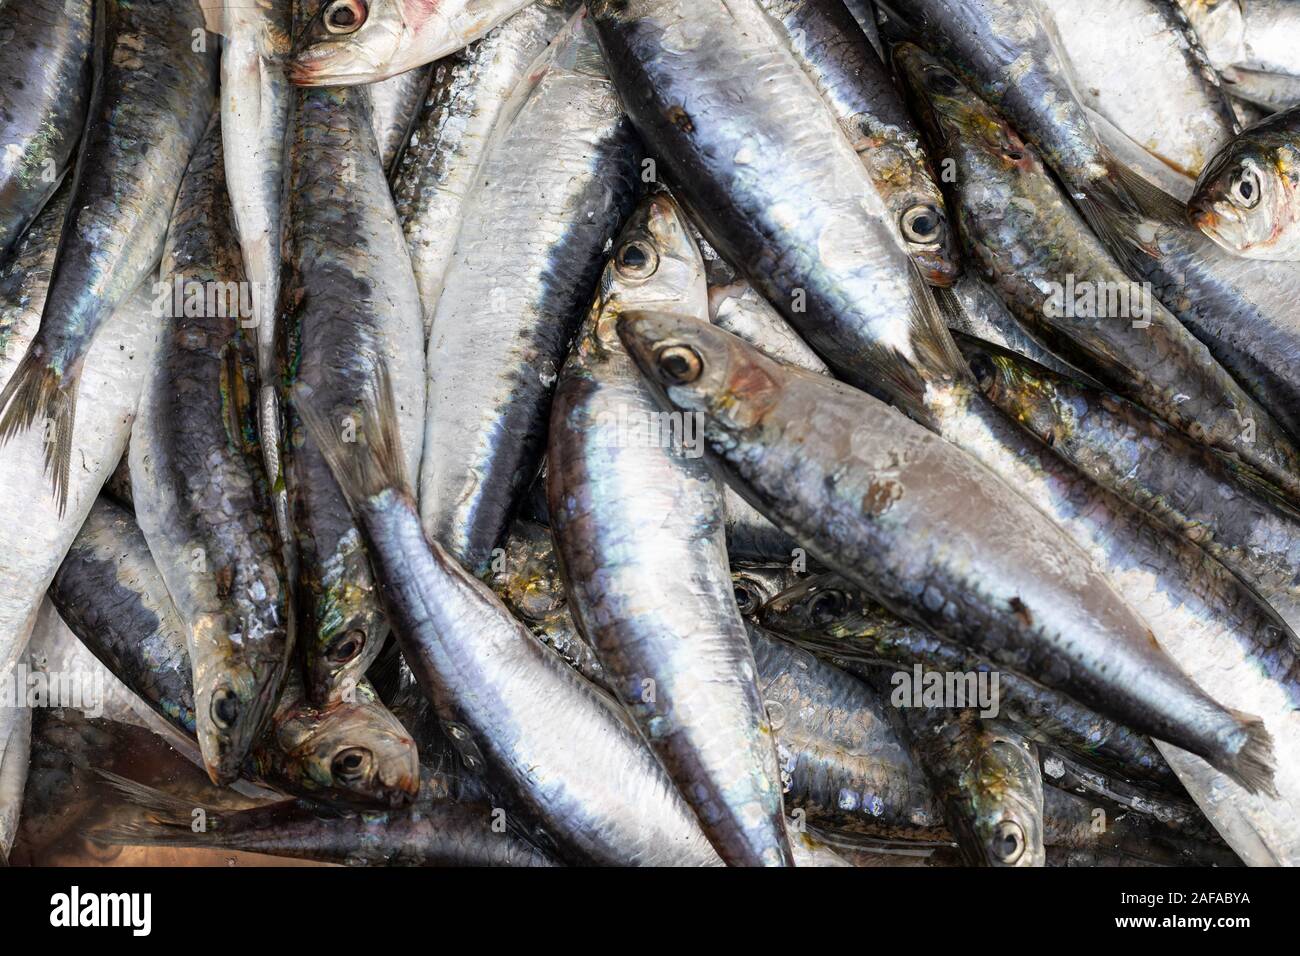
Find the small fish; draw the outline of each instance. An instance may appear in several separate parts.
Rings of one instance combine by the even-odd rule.
[[[320,451],[295,416],[286,396],[293,387],[308,388],[336,431],[347,440],[368,441],[360,427],[371,367],[381,358],[391,370],[399,404],[405,468],[417,469],[421,458],[426,385],[423,326],[415,280],[374,135],[366,88],[310,88],[293,90],[286,155],[279,379],[285,414],[284,475],[297,552],[299,635],[309,699],[323,705],[360,678],[383,646],[387,626],[359,529]]]
[[[1212,62],[1219,68],[1240,67],[1283,74],[1300,75],[1300,7],[1291,0],[1178,0],[1202,41]]]
[[[1223,71],[1222,78],[1225,88],[1238,104],[1242,103],[1256,111],[1249,121],[1255,122],[1275,112],[1288,110],[1300,104],[1300,77],[1235,68],[1228,68]],[[1243,127],[1251,123],[1242,121]]]
[[[618,339],[617,318],[631,308],[669,308],[705,321],[708,311],[704,264],[674,200],[660,193],[642,201],[616,241],[587,320],[562,371],[551,412],[547,477],[548,511],[574,617],[598,655],[616,693],[696,814],[722,858],[731,866],[794,865],[783,821],[779,776],[771,731],[756,684],[754,658],[734,598],[726,548],[721,488],[705,461],[698,434],[688,436],[683,419],[665,416]]]
[[[184,622],[167,593],[163,579],[133,516],[103,497],[97,503],[51,586],[51,601],[83,644],[157,715],[192,741],[197,725],[194,684]],[[305,701],[297,674],[292,671],[285,692],[268,720],[270,731],[251,745],[248,760],[234,772],[305,798],[333,803],[394,807],[409,803],[418,785],[417,754],[413,740],[376,698],[368,684],[359,681],[350,699],[315,709]]]
[[[1135,282],[1074,211],[1035,153],[1000,116],[934,59],[908,43],[895,49],[895,61],[923,108],[925,123],[938,149],[965,171],[953,188],[952,208],[977,267],[993,283],[1017,318],[1041,340],[1111,388],[1137,402],[1190,436],[1251,466],[1295,502],[1300,502],[1300,449],[1272,418],[1214,359],[1212,355],[1142,283]]]
[[[1223,459],[1118,396],[1075,382],[998,348],[966,338],[957,339],[984,393],[998,406],[1088,476],[1153,515],[1199,545],[1259,590],[1295,628],[1300,622],[1300,515],[1248,476],[1232,469]]]
[[[168,221],[185,167],[199,142],[215,103],[217,42],[204,43],[202,51],[192,49],[196,29],[202,34],[203,17],[197,0],[105,0],[96,8],[105,14],[97,64],[96,89],[79,152],[72,201],[38,332],[17,370],[0,391],[0,444],[10,443],[40,420],[51,430],[45,445],[46,470],[61,514],[68,502],[78,390],[90,345],[105,321],[151,273],[162,251]],[[149,143],[149,162],[141,162],[141,143]]]
[[[929,290],[900,241],[894,217],[812,81],[757,0],[598,0],[590,5],[607,63],[626,110],[696,224],[726,261],[737,267],[836,374],[857,387],[885,394],[924,421],[923,395],[928,382],[964,375],[962,362],[934,310]]]
[[[453,54],[488,32],[491,28],[528,5],[531,0],[323,0],[315,14],[296,35],[288,68],[293,83],[308,86],[342,86],[377,82]]]
[[[1188,206],[1195,226],[1225,249],[1245,258],[1284,261],[1300,260],[1300,106],[1271,116],[1251,126],[1220,150],[1203,171]]]
[[[486,771],[499,789],[523,808],[521,815],[553,836],[564,858],[577,863],[620,865],[720,865],[693,813],[651,751],[609,701],[519,623],[485,584],[471,574],[438,543],[427,541],[405,478],[391,387],[382,365],[361,431],[371,437],[366,445],[342,442],[329,419],[301,393],[294,397],[297,409],[326,455],[363,528],[395,634],[405,657],[465,760]]]
[[[1083,105],[1101,114],[1143,148],[1183,175],[1195,177],[1211,157],[1237,133],[1236,117],[1220,80],[1186,17],[1174,0],[1031,0],[1038,4],[1069,69],[1072,85]]]
[[[395,169],[411,137],[418,114],[432,80],[434,67],[426,66],[402,73],[369,86],[372,114],[372,126],[379,149],[383,168],[391,175]]]
[[[494,129],[508,122],[511,95],[528,70],[562,28],[566,19],[557,5],[539,0],[517,13],[475,43],[435,64],[428,92],[394,176],[393,196],[406,236],[423,307],[426,336],[435,313],[473,187],[488,151]]]
[[[239,287],[244,275],[231,218],[218,117],[214,114],[182,183],[168,231],[162,269],[164,331],[158,359],[145,389],[129,449],[135,513],[185,625],[196,694],[197,734],[212,782],[225,785],[234,779],[273,710],[294,641],[294,619],[257,428],[255,343],[228,298],[214,297]],[[177,312],[172,292],[184,287],[184,306]],[[191,309],[196,290],[203,304]]]
[[[426,533],[474,571],[484,567],[508,526],[515,504],[536,475],[545,446],[549,401],[572,337],[590,304],[607,257],[607,248],[634,205],[639,185],[639,145],[609,79],[584,14],[576,15],[518,83],[495,134],[467,208],[431,327],[428,345],[428,409],[424,433],[425,457],[419,468],[419,500]]]
[[[703,415],[706,445],[731,484],[826,564],[844,573],[898,614],[1017,669],[1142,732],[1179,743],[1253,790],[1272,791],[1272,742],[1259,717],[1219,707],[1157,645],[1148,626],[1125,602],[1084,551],[1039,510],[963,452],[864,394],[818,375],[781,365],[729,334],[698,321],[653,313],[632,313],[620,319],[619,335],[648,380],[656,384],[667,408]],[[986,547],[989,540],[1017,540],[1031,549],[1008,553]]]
[[[72,161],[90,103],[95,0],[28,0],[6,6],[4,31],[0,35],[0,147],[0,259],[6,256],[58,187]]]
[[[865,668],[879,664],[905,669],[921,664],[926,670],[949,673],[991,672],[997,665],[896,617],[836,574],[814,575],[770,599],[756,616],[761,625],[800,647],[808,649],[856,675],[865,674]],[[1176,778],[1149,738],[1082,706],[1062,694],[1005,669],[999,669],[1000,715],[1039,742],[1079,754],[1125,778],[1166,789],[1179,787]]]
[[[780,27],[796,58],[812,78],[837,119],[841,129],[868,170],[876,189],[888,208],[902,242],[928,283],[948,287],[962,270],[954,230],[947,219],[942,194],[920,143],[920,136],[885,65],[841,0],[759,0],[762,7]]]
[[[147,812],[144,820],[95,828],[87,836],[99,843],[157,846],[211,847],[353,866],[475,866],[546,867],[558,864],[518,834],[493,830],[493,809],[490,805],[439,800],[426,802],[409,809],[323,815],[319,808],[302,801],[284,801],[235,812],[214,807],[196,807],[193,801],[179,799],[125,778],[103,773],[115,790],[133,806]],[[191,826],[195,809],[203,809],[206,826],[200,831]]]
[[[250,316],[241,315],[241,320],[256,328],[258,422],[267,475],[274,491],[276,516],[282,540],[287,546],[291,539],[286,499],[281,483],[280,418],[276,388],[276,306],[280,276],[281,194],[291,88],[281,62],[288,49],[293,7],[291,0],[263,0],[254,4],[240,0],[216,0],[220,7],[219,26],[224,35],[220,68],[220,112],[228,191],[249,289]],[[292,565],[293,555],[289,549],[287,559]]]

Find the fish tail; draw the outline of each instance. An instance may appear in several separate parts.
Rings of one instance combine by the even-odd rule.
[[[1236,751],[1214,762],[1216,768],[1229,775],[1251,793],[1260,793],[1274,798],[1278,796],[1274,783],[1274,772],[1275,764],[1272,738],[1261,719],[1253,715],[1225,707],[1245,736],[1245,740]]]
[[[1093,180],[1081,191],[1071,190],[1080,213],[1110,252],[1126,266],[1132,263],[1137,242],[1135,232],[1137,225],[1145,220],[1155,220],[1159,223],[1184,223],[1187,219],[1186,208],[1180,201],[1132,169],[1108,151],[1103,151],[1108,175]]]
[[[65,514],[69,482],[71,449],[80,372],[79,363],[61,372],[49,365],[43,350],[34,347],[29,349],[0,394],[0,408],[4,414],[0,421],[0,446],[30,428],[39,416],[45,423],[45,474],[52,477],[53,490],[61,518]]]
[[[230,835],[220,831],[196,829],[187,824],[144,820],[100,827],[85,831],[81,835],[86,839],[101,845],[132,845],[178,847],[231,847]]]
[[[386,363],[381,359],[376,361],[371,393],[361,408],[361,422],[345,437],[338,423],[331,421],[329,413],[314,401],[311,387],[300,382],[295,385],[291,396],[294,407],[325,459],[348,501],[355,509],[371,497],[387,489],[395,489],[409,496],[392,385]]]
[[[202,810],[208,824],[217,822],[222,812],[191,800],[185,800],[127,778],[102,769],[97,769],[96,773],[120,796],[133,806],[148,812],[153,823],[160,825],[189,827],[196,810]]]

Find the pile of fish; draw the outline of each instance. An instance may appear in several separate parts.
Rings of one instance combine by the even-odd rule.
[[[0,857],[28,855],[86,789],[115,812],[81,835],[91,845],[197,848],[360,865],[1068,866],[1300,865],[1300,0],[586,0],[0,0],[0,708]],[[184,788],[91,753],[145,733],[204,770],[210,782]]]

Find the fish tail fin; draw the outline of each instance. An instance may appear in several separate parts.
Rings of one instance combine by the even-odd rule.
[[[185,800],[138,782],[98,768],[97,773],[111,789],[133,806],[149,813],[152,822],[161,825],[189,827],[197,809],[202,811],[209,826],[220,820],[220,811],[191,800]]]
[[[1226,773],[1252,793],[1260,793],[1276,798],[1277,794],[1274,783],[1274,772],[1275,764],[1272,738],[1261,719],[1253,715],[1227,708],[1245,737],[1245,741],[1236,751],[1215,764],[1217,768]]]
[[[224,834],[210,831],[198,831],[176,823],[162,823],[144,820],[93,828],[80,833],[84,838],[99,845],[126,845],[178,847],[219,847],[224,845]]]
[[[1073,192],[1080,213],[1108,250],[1131,271],[1139,241],[1136,236],[1138,224],[1148,220],[1173,224],[1187,222],[1186,208],[1180,201],[1107,152],[1108,176],[1093,181],[1083,191]]]
[[[1145,216],[1169,223],[1187,223],[1187,210],[1184,203],[1111,154],[1109,168],[1112,176],[1131,200],[1136,209]]]
[[[386,489],[395,489],[409,496],[393,390],[386,363],[380,360],[376,363],[371,392],[361,409],[360,422],[345,430],[338,427],[351,419],[332,422],[327,411],[314,401],[311,388],[300,382],[295,385],[292,394],[293,405],[326,461],[349,503],[355,508],[367,499]]]
[[[61,372],[50,366],[41,350],[31,347],[0,394],[0,408],[4,414],[0,421],[0,446],[30,428],[39,416],[44,422],[45,474],[52,477],[54,495],[62,518],[66,509],[70,471],[71,448],[80,375],[80,365],[74,365]]]

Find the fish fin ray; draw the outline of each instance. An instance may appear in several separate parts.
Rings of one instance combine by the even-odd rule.
[[[1272,738],[1261,719],[1253,715],[1225,707],[1246,734],[1246,740],[1237,751],[1215,764],[1217,768],[1230,776],[1251,793],[1260,793],[1276,799],[1278,795],[1274,782],[1275,763]]]
[[[293,387],[292,401],[308,432],[325,458],[348,501],[355,508],[368,498],[386,489],[397,489],[409,496],[410,490],[407,481],[391,380],[386,363],[381,359],[376,363],[370,398],[362,409],[359,441],[345,441],[331,423],[327,413],[313,399],[310,387],[300,382]]]
[[[66,513],[70,471],[71,450],[80,373],[76,365],[61,373],[51,367],[40,350],[33,347],[27,352],[0,394],[0,410],[4,411],[0,423],[0,445],[29,430],[39,416],[51,425],[46,437],[44,454],[46,475],[52,477],[53,491],[60,517]]]

